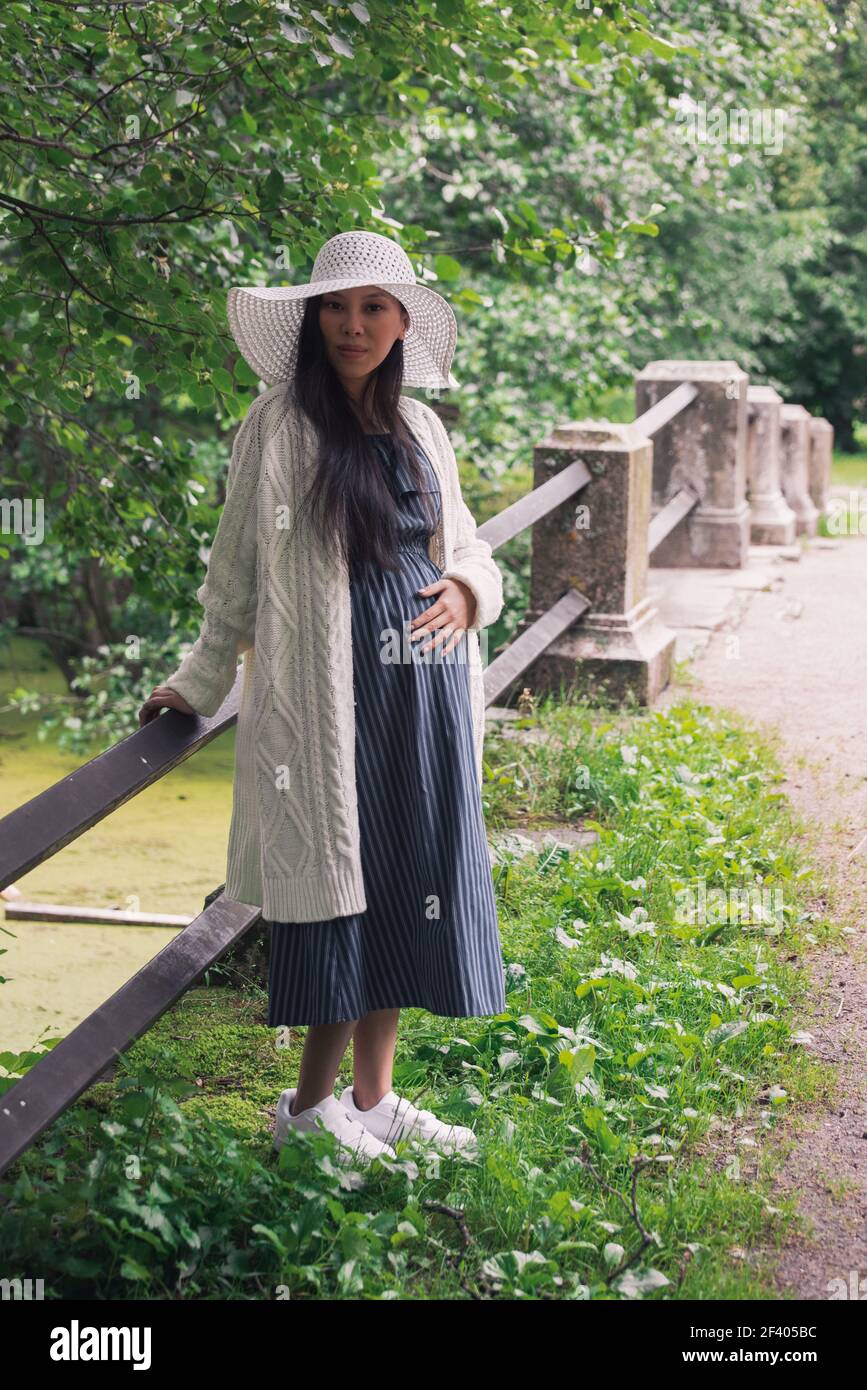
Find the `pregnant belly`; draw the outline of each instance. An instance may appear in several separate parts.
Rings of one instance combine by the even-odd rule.
[[[411,622],[437,603],[438,593],[426,594],[416,592],[440,580],[442,572],[423,548],[400,552],[401,567],[399,571],[380,570],[354,583],[352,589],[353,642],[357,659],[378,661],[383,665],[412,663],[416,665],[449,664],[466,664],[466,638],[462,637],[452,651],[443,654],[442,649],[452,638],[442,640],[426,654],[421,648],[431,642],[438,629],[413,640]]]

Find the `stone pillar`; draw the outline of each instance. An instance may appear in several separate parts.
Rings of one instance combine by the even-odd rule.
[[[753,544],[792,545],[796,535],[796,517],[783,495],[781,488],[780,442],[781,428],[780,411],[783,399],[769,386],[749,385],[747,391],[748,413],[747,472],[751,522],[751,540]]]
[[[699,494],[700,503],[653,553],[653,566],[740,567],[746,562],[749,546],[750,510],[746,498],[747,376],[734,361],[657,361],[649,363],[636,379],[636,413],[638,417],[682,383],[695,383],[699,393],[689,406],[655,434],[653,441],[653,511],[657,511],[686,484]]]
[[[831,473],[834,430],[830,422],[821,417],[811,417],[809,425],[810,431],[810,447],[808,463],[808,488],[811,499],[821,515],[828,511],[828,499]]]
[[[623,699],[630,691],[641,704],[650,704],[669,681],[675,634],[664,626],[647,595],[648,548],[653,446],[633,425],[581,420],[554,429],[534,450],[534,487],[540,486],[576,460],[584,461],[592,475],[590,483],[533,525],[530,606],[522,628],[538,618],[572,587],[589,598],[592,607],[529,667],[518,683],[538,691],[558,693],[562,685],[606,690],[614,699]]]
[[[781,407],[781,473],[783,492],[797,519],[796,529],[797,535],[817,536],[819,513],[809,492],[810,414],[803,406],[786,404]]]

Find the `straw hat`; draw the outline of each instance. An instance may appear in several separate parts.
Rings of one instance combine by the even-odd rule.
[[[312,296],[370,284],[394,294],[407,310],[410,322],[403,340],[404,367],[403,380],[406,386],[445,388],[460,385],[449,372],[458,330],[453,310],[444,298],[417,280],[406,252],[392,239],[373,232],[353,231],[337,234],[321,247],[315,260],[310,283],[284,287],[233,287],[228,290],[227,310],[230,329],[244,358],[261,379],[272,386],[294,375],[299,332],[304,312],[304,301]]]

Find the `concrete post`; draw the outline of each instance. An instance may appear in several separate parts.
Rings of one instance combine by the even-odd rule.
[[[808,483],[810,496],[820,515],[826,513],[828,509],[829,492],[831,473],[834,430],[830,422],[821,417],[810,417],[810,448],[808,466]]]
[[[653,442],[653,510],[658,510],[687,483],[701,498],[698,507],[659,545],[652,558],[653,566],[740,567],[746,562],[749,547],[750,509],[746,500],[747,376],[734,361],[657,361],[649,363],[636,379],[636,417],[644,412],[685,381],[696,384],[699,394],[687,408],[656,433]]]
[[[592,605],[574,626],[549,646],[520,680],[539,691],[558,692],[562,684],[604,688],[616,700],[631,692],[641,704],[650,704],[669,681],[675,635],[662,623],[647,594],[648,548],[653,446],[633,425],[579,420],[554,429],[534,450],[534,487],[538,487],[576,460],[585,462],[593,479],[578,493],[533,526],[530,606],[522,628],[544,613],[572,587],[586,595]]]
[[[809,493],[810,416],[804,406],[786,404],[781,407],[781,472],[783,492],[797,519],[796,529],[797,535],[817,536],[819,513]]]
[[[747,457],[748,490],[751,513],[751,540],[753,544],[792,545],[796,536],[796,515],[784,498],[781,488],[780,440],[781,428],[780,412],[783,398],[769,386],[750,385],[747,390],[748,414]]]

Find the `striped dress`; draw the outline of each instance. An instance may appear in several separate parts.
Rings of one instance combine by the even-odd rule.
[[[423,498],[388,435],[369,435],[398,501],[400,571],[375,569],[350,581],[356,733],[356,775],[361,855],[367,910],[314,923],[271,923],[268,1026],[298,1026],[355,1020],[374,1010],[415,1007],[443,1016],[484,1016],[505,1011],[504,976],[497,915],[475,759],[465,638],[444,657],[439,646],[426,655],[419,650],[432,635],[410,642],[408,623],[436,600],[415,592],[441,577],[427,550],[434,526],[424,503],[429,501],[439,516],[440,499],[437,475],[423,448],[416,446],[430,499]]]

